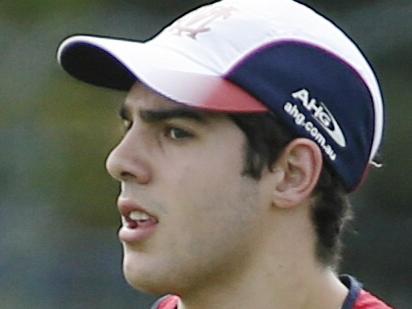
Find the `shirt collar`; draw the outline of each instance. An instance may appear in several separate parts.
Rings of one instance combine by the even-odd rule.
[[[343,275],[339,277],[340,281],[347,287],[349,291],[341,309],[353,309],[357,299],[358,298],[362,288],[362,285],[354,278],[348,275]]]

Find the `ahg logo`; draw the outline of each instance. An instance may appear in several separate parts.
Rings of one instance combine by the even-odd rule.
[[[210,8],[206,8],[196,11],[189,15],[177,20],[174,24],[171,25],[169,29],[176,32],[174,33],[180,36],[185,35],[196,40],[196,37],[198,34],[210,31],[209,25],[213,22],[220,19],[224,20],[231,16],[232,12],[236,10],[236,9],[232,7],[220,6]]]
[[[310,97],[309,91],[305,89],[302,89],[293,93],[292,94],[293,98],[299,100],[306,109],[311,113],[314,118],[326,131],[337,144],[343,147],[347,146],[346,145],[346,141],[341,129],[332,114],[322,102]]]

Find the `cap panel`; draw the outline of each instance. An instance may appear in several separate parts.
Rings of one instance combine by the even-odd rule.
[[[346,63],[334,55],[319,48],[301,42],[285,41],[265,46],[247,57],[227,74],[227,78],[242,87],[255,96],[277,115],[296,135],[308,138],[315,141],[323,152],[325,158],[335,169],[349,191],[353,190],[359,182],[368,163],[374,132],[374,115],[372,97],[362,78]]]
[[[148,43],[148,44],[168,49],[172,49],[190,59],[194,62],[200,64],[208,69],[218,75],[222,75],[232,66],[233,62],[240,58],[246,53],[267,42],[273,40],[273,35],[271,27],[267,20],[251,16],[249,12],[243,10],[236,5],[237,3],[232,4],[224,1],[202,7],[187,14],[176,21],[166,28],[158,35]]]

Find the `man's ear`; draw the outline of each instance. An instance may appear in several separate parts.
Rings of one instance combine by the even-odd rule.
[[[310,196],[318,181],[323,164],[323,160],[320,148],[315,142],[305,138],[298,138],[291,141],[286,147],[278,159],[274,164],[273,168],[273,172],[277,174],[276,183],[273,189],[273,202],[277,207],[290,208],[299,204]]]

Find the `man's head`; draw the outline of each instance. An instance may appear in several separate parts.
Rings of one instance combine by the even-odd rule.
[[[281,244],[304,243],[303,234],[314,240],[299,247],[324,264],[333,264],[339,243],[339,236],[348,206],[346,193],[354,190],[360,183],[380,144],[383,127],[383,111],[381,94],[374,73],[358,48],[334,25],[307,7],[290,0],[225,0],[196,10],[178,19],[153,39],[145,43],[88,36],[77,36],[66,39],[59,48],[58,59],[65,70],[77,78],[95,85],[124,90],[131,89],[122,114],[130,126],[122,141],[108,159],[108,168],[111,174],[123,184],[119,204],[130,231],[141,217],[147,228],[140,235],[126,230],[122,234],[125,245],[125,274],[140,273],[155,269],[164,274],[169,274],[162,266],[175,263],[190,282],[190,265],[195,265],[204,276],[213,276],[224,268],[236,275],[242,265],[260,257],[260,250],[269,249],[268,241],[276,239]],[[298,252],[273,246],[271,254],[287,256]],[[137,203],[147,205],[150,216],[137,212],[130,215]],[[160,253],[162,248],[176,253],[156,258],[149,254],[153,250]],[[152,233],[155,226],[158,231],[150,240],[152,247],[142,240]],[[150,290],[148,282],[138,287]],[[142,264],[153,268],[138,269]],[[160,235],[168,235],[169,241]]]

